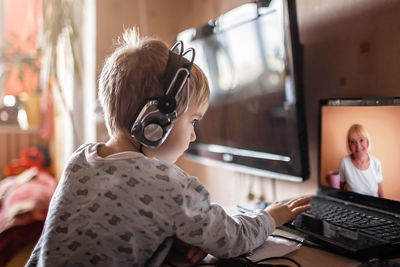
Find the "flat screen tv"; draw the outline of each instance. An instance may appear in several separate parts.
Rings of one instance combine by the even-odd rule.
[[[244,4],[224,14],[201,27],[188,29],[178,34],[177,39],[184,41],[186,47],[194,47],[196,52],[195,62],[202,68],[208,78],[211,90],[210,108],[196,130],[197,139],[186,152],[189,157],[207,163],[215,163],[249,173],[271,178],[302,182],[309,177],[309,170],[305,115],[303,100],[302,75],[302,52],[299,40],[297,25],[295,0],[273,0]]]

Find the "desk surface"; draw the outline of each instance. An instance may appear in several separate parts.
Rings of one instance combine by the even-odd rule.
[[[303,245],[299,249],[292,252],[284,256],[290,258],[296,261],[303,267],[344,267],[355,267],[359,266],[362,262],[361,261],[343,256],[316,248],[308,247]],[[284,260],[276,260],[270,261],[264,263],[275,264],[282,264],[290,266],[295,266],[294,264],[288,261]],[[177,259],[174,257],[171,262],[180,266],[188,266],[188,262],[182,259]],[[291,233],[278,229],[273,234],[281,235],[289,237],[298,237]],[[205,262],[214,262],[216,259],[210,255],[206,257]],[[400,258],[399,258],[391,260],[400,263]],[[169,264],[164,266],[170,266]],[[208,266],[214,266],[213,264]]]
[[[286,255],[286,256],[295,260],[302,266],[311,267],[323,266],[324,267],[338,267],[336,266],[354,267],[359,266],[362,262],[362,261],[354,259],[331,252],[326,251],[321,249],[309,247],[303,245],[301,248]],[[278,234],[289,237],[296,237],[294,234],[278,229],[273,234]],[[400,264],[400,258],[390,260]]]
[[[354,259],[331,252],[316,248],[309,247],[304,245],[303,244],[300,248],[284,256],[290,258],[296,261],[303,267],[356,267],[360,265],[362,261]],[[280,229],[276,229],[273,234],[296,238],[299,237],[294,234]],[[172,260],[172,262],[180,266],[188,266],[188,262],[182,259],[176,259],[175,256]],[[266,261],[266,263],[284,264],[290,266],[295,266],[294,264],[285,260]],[[231,215],[238,214],[237,207],[225,207],[226,212]],[[215,262],[215,258],[210,255],[206,257],[205,262]],[[395,262],[400,263],[400,258],[390,260]]]
[[[361,264],[361,261],[360,261],[343,256],[319,249],[305,246],[302,246],[301,248],[286,255],[286,256],[295,260],[302,266],[312,267],[314,266],[333,267],[342,266],[351,267],[355,267]],[[294,237],[296,235],[277,229],[274,233],[290,237]]]

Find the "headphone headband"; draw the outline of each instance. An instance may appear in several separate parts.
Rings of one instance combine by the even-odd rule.
[[[185,80],[189,77],[191,69],[195,56],[195,52],[193,48],[190,48],[184,52],[183,47],[183,41],[178,41],[170,50],[166,68],[164,74],[163,92],[166,94],[171,95],[175,97],[179,92],[181,88],[174,88],[172,85],[175,78],[182,68],[187,70],[188,74]],[[184,57],[184,56],[190,52],[192,52],[192,57],[190,61]],[[182,77],[178,75],[178,79],[177,84],[183,84],[187,81],[181,81]],[[180,51],[179,49],[180,46]]]

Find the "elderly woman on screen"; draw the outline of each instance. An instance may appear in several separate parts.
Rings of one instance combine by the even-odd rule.
[[[341,189],[347,190],[366,195],[378,197],[383,197],[382,184],[383,179],[382,176],[382,171],[381,162],[377,158],[370,154],[371,146],[371,141],[367,131],[361,124],[354,124],[348,129],[347,136],[347,147],[349,154],[341,159],[339,166],[340,182]]]

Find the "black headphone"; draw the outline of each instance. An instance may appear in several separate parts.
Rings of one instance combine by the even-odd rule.
[[[176,110],[177,104],[176,98],[181,92],[189,78],[191,69],[195,56],[195,49],[190,48],[185,51],[184,50],[182,41],[178,41],[170,50],[167,64],[164,76],[163,95],[155,99],[148,99],[137,116],[131,128],[131,136],[143,145],[147,147],[155,148],[159,146],[165,141],[172,129],[174,121],[187,110],[189,99],[189,89],[187,86],[187,101],[185,110],[180,114],[178,115]],[[183,57],[190,52],[192,52],[192,57],[190,61]],[[174,50],[180,50],[177,52]]]

